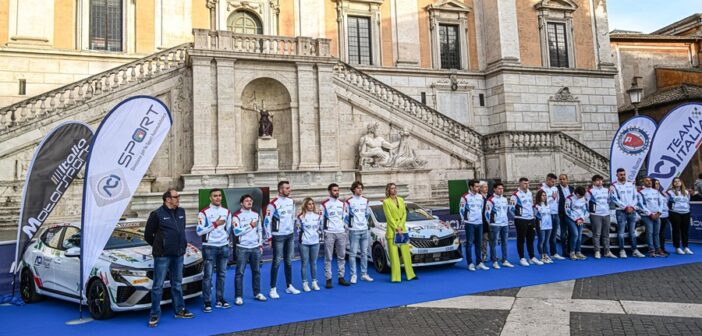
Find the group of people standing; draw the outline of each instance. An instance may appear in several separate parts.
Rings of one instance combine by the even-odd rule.
[[[690,193],[680,178],[675,178],[669,190],[663,190],[657,180],[646,177],[641,179],[639,187],[627,180],[625,169],[618,169],[616,179],[609,187],[604,187],[604,178],[599,175],[593,175],[589,188],[569,186],[567,174],[549,174],[534,196],[529,189],[529,179],[520,177],[518,189],[507,197],[502,183],[494,183],[492,195],[488,195],[487,183],[475,180],[469,181],[469,191],[460,198],[459,212],[466,234],[465,253],[469,271],[488,270],[486,248],[489,243],[492,268],[513,267],[507,256],[508,213],[513,216],[517,234],[517,246],[520,266],[551,264],[554,260],[583,260],[588,258],[582,253],[582,234],[585,221],[589,219],[593,236],[594,258],[627,258],[625,242],[626,233],[629,233],[631,254],[636,257],[646,257],[638,250],[636,229],[637,213],[644,224],[649,257],[664,257],[669,255],[665,248],[665,234],[668,226],[672,224],[672,239],[676,254],[693,254],[688,245],[688,235],[690,224]],[[619,252],[618,257],[610,250],[610,203],[616,209],[617,233]],[[501,243],[501,256],[497,257],[496,246],[499,239]],[[534,252],[534,240],[538,233],[537,256]],[[560,231],[560,254],[557,231]]]
[[[334,182],[327,187],[329,195],[318,207],[312,198],[304,198],[298,212],[291,196],[291,187],[289,181],[280,181],[277,186],[278,195],[267,205],[263,220],[253,208],[254,198],[247,193],[239,198],[240,209],[233,213],[222,205],[223,193],[221,189],[211,189],[209,195],[210,205],[199,211],[196,232],[201,238],[204,267],[202,294],[204,313],[213,312],[212,273],[216,273],[214,307],[226,309],[232,307],[224,298],[224,287],[231,240],[235,241],[236,264],[235,287],[235,305],[243,305],[243,278],[247,264],[252,273],[253,299],[267,302],[267,297],[261,292],[260,277],[261,257],[264,245],[269,242],[273,252],[273,261],[271,265],[269,298],[280,299],[277,287],[279,265],[284,263],[285,293],[294,295],[302,293],[293,285],[292,262],[296,244],[300,250],[302,290],[306,292],[321,290],[317,280],[317,260],[320,248],[320,241],[324,241],[324,262],[325,288],[333,288],[332,258],[336,255],[337,271],[337,283],[342,286],[349,286],[360,281],[373,282],[367,270],[367,259],[371,210],[368,199],[363,196],[363,184],[357,180],[350,186],[351,196],[341,201],[339,186]],[[160,305],[166,271],[170,273],[171,291],[177,318],[191,318],[195,316],[184,307],[181,284],[185,241],[185,213],[179,206],[179,196],[175,189],[169,189],[163,196],[164,205],[153,212],[147,222],[148,242],[153,246],[155,275],[151,295],[152,307],[148,326],[154,327],[160,322]],[[409,249],[406,244],[396,245],[394,239],[396,234],[407,233],[406,222],[407,212],[403,198],[397,195],[397,187],[393,182],[386,185],[386,199],[382,202],[387,224],[387,248],[390,261],[392,282],[401,282],[400,253],[403,260],[407,280],[419,279],[413,272]],[[346,268],[345,263],[347,243],[350,249],[349,265],[350,281],[345,278]],[[358,274],[356,256],[360,256],[360,275]],[[162,246],[173,247],[166,250]]]

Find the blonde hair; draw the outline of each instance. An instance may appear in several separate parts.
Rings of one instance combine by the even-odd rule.
[[[679,191],[675,189],[674,184],[674,183],[676,179],[680,181],[681,184],[680,189],[683,195],[687,196],[688,194],[688,192],[682,179],[678,177],[675,177],[668,190],[670,191],[672,190],[676,196],[680,194],[678,194]]]
[[[311,211],[317,213],[316,204],[314,204],[314,200],[310,197],[306,197],[303,201],[301,206],[301,210],[300,214],[303,216],[308,212],[306,208],[307,208],[307,204],[310,202],[313,202],[314,209]]]
[[[391,182],[386,185],[385,192],[386,197],[390,197],[390,188],[391,186],[395,186],[396,188],[396,184]]]

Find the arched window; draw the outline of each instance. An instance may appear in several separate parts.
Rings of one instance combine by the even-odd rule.
[[[236,11],[229,16],[227,23],[228,30],[232,31],[239,34],[256,34],[263,35],[263,26],[259,18],[253,14],[249,12],[245,11]]]

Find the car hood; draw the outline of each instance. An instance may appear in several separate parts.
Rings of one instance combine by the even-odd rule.
[[[148,268],[153,268],[153,259],[151,246],[145,246],[108,250],[104,250],[101,255],[100,259],[115,264],[130,268],[137,268],[141,269]],[[200,251],[195,246],[188,244],[184,258],[184,265],[188,265],[203,259]]]
[[[423,221],[416,221],[406,222],[406,226],[409,233],[411,237],[423,237],[428,238],[432,236],[442,237],[450,235],[454,233],[454,230],[451,228],[446,226],[437,220],[427,220]]]

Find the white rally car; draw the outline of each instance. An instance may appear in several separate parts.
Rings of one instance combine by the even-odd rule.
[[[105,319],[111,317],[115,311],[137,310],[150,308],[151,304],[150,290],[153,277],[153,260],[150,246],[143,240],[145,222],[141,220],[122,221],[117,225],[98,260],[92,270],[83,297],[94,319]],[[42,295],[53,297],[72,302],[79,302],[80,247],[80,223],[68,223],[50,226],[38,232],[23,254],[20,277],[20,292],[25,302],[31,303],[40,300]],[[185,254],[182,287],[185,299],[200,296],[204,266],[201,252],[193,245],[188,244]],[[170,284],[167,275],[161,304],[171,303]]]
[[[409,244],[412,263],[414,267],[454,264],[462,260],[459,238],[449,224],[445,223],[434,217],[426,210],[411,202],[406,202],[407,212],[407,220],[406,224],[410,238]],[[372,212],[370,223],[370,231],[369,256],[376,270],[382,274],[390,271],[385,234],[386,230],[386,218],[382,208],[382,203],[377,201],[371,201],[370,205]]]

